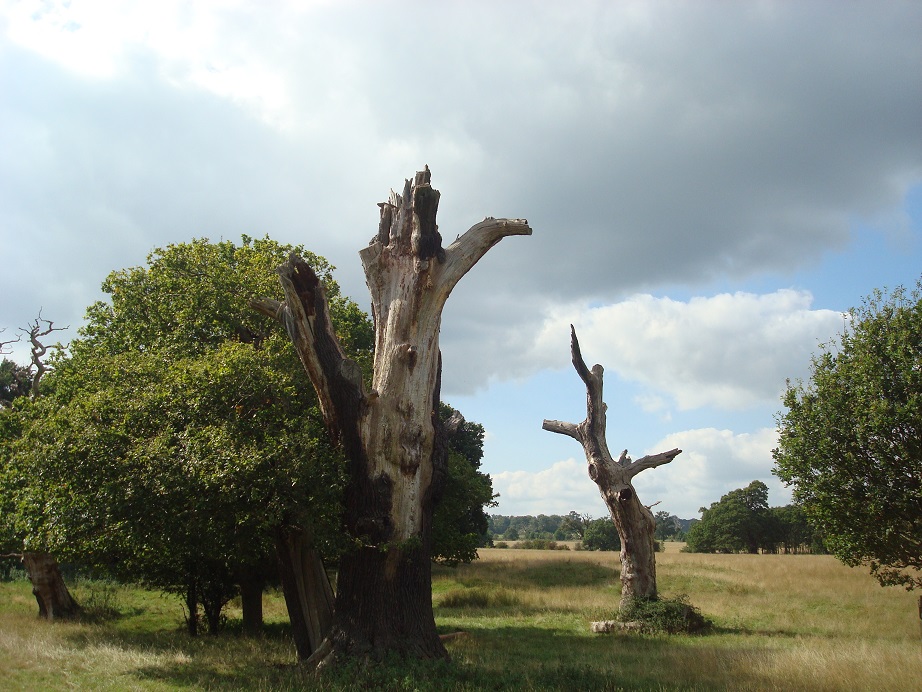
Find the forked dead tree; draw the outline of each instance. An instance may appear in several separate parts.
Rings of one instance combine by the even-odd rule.
[[[442,310],[454,286],[492,246],[507,236],[532,234],[526,220],[486,218],[443,249],[436,221],[440,193],[431,187],[428,167],[405,183],[402,196],[392,192],[388,201],[381,204],[378,232],[360,255],[371,295],[375,338],[374,365],[371,388],[366,390],[359,366],[345,357],[330,322],[326,296],[317,275],[296,255],[278,269],[285,296],[283,303],[267,299],[254,300],[252,306],[284,323],[315,388],[327,426],[344,451],[349,467],[344,523],[357,545],[340,559],[330,644],[336,653],[378,658],[389,652],[416,657],[443,657],[447,655],[435,628],[431,599],[431,522],[440,469],[446,454],[445,431],[438,418],[441,363],[438,343]]]
[[[606,405],[603,400],[603,367],[598,364],[589,369],[583,360],[575,330],[571,324],[571,352],[573,365],[587,388],[587,418],[579,424],[550,420],[543,421],[543,429],[572,437],[582,444],[587,460],[589,477],[596,483],[613,519],[621,540],[621,571],[622,593],[620,607],[623,612],[632,599],[657,599],[654,541],[655,521],[651,510],[640,502],[631,481],[641,471],[671,462],[682,450],[675,449],[632,461],[625,449],[616,462],[609,451],[606,439]]]

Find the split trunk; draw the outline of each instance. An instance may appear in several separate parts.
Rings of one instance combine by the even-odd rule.
[[[490,248],[506,236],[532,233],[525,220],[487,218],[443,249],[436,221],[440,193],[431,187],[429,168],[405,183],[402,196],[392,192],[388,201],[381,204],[378,233],[360,254],[371,296],[375,336],[374,370],[370,387],[367,391],[359,367],[345,356],[331,326],[323,287],[309,265],[294,255],[279,271],[286,302],[259,299],[251,305],[283,322],[313,383],[329,430],[345,451],[349,466],[344,522],[356,545],[340,562],[330,641],[336,653],[379,658],[390,652],[416,657],[435,658],[447,655],[435,629],[431,600],[431,521],[447,450],[438,412],[441,365],[438,340],[443,306],[456,283]]]

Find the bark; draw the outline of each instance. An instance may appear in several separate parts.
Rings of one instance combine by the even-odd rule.
[[[263,571],[260,567],[252,567],[247,569],[240,575],[239,584],[241,598],[242,624],[243,634],[250,636],[260,636],[263,631],[263,593],[265,586],[265,579]]]
[[[199,601],[197,583],[194,578],[190,578],[185,595],[185,603],[188,612],[186,622],[188,634],[192,637],[198,636],[199,615],[198,611],[199,607]]]
[[[349,466],[344,523],[359,546],[341,559],[331,638],[335,652],[378,657],[389,651],[416,657],[443,657],[447,655],[435,629],[431,603],[430,530],[437,467],[445,451],[437,412],[440,359],[438,341],[442,309],[454,286],[493,245],[509,235],[530,235],[527,221],[489,218],[475,225],[445,249],[435,221],[440,193],[431,187],[428,167],[405,183],[402,196],[392,192],[388,201],[381,204],[378,233],[360,254],[371,296],[375,336],[374,369],[371,390],[366,392],[359,367],[344,356],[331,325],[323,288],[313,271],[300,258],[292,257],[278,270],[286,298],[284,304],[262,298],[251,305],[283,322],[314,385],[329,431],[343,447]]]
[[[329,632],[332,621],[334,596],[328,577],[319,553],[314,547],[309,531],[296,527],[280,527],[276,534],[276,546],[279,563],[279,572],[299,660],[308,659],[318,648]]]
[[[79,615],[82,609],[72,597],[63,580],[58,563],[50,554],[42,552],[27,552],[22,554],[21,558],[33,587],[33,593],[39,606],[39,616],[48,620],[65,619],[73,618]]]
[[[575,330],[571,324],[571,352],[573,365],[587,388],[587,418],[579,424],[550,420],[544,420],[543,429],[572,437],[582,444],[587,459],[589,476],[597,485],[615,524],[622,542],[621,557],[621,579],[622,583],[621,610],[625,610],[631,600],[636,598],[655,599],[657,595],[654,542],[655,520],[652,511],[641,503],[630,481],[641,471],[671,462],[682,450],[676,449],[649,456],[633,461],[624,450],[616,462],[609,451],[606,439],[606,405],[603,400],[603,367],[597,364],[590,370],[583,360]]]

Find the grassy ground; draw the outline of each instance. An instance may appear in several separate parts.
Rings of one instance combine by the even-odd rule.
[[[28,690],[93,689],[108,690],[469,689],[712,690],[922,690],[922,642],[915,594],[881,588],[862,570],[851,570],[827,556],[718,556],[678,553],[673,545],[658,557],[659,587],[664,596],[684,595],[716,624],[711,634],[693,636],[591,635],[588,621],[613,617],[619,596],[617,553],[484,550],[478,562],[455,569],[435,568],[433,598],[440,631],[468,633],[448,642],[453,662],[353,667],[305,677],[296,665],[286,629],[283,601],[276,595],[266,596],[267,636],[257,641],[239,636],[239,612],[231,608],[228,635],[191,639],[182,632],[182,612],[177,599],[139,590],[88,583],[75,585],[77,599],[118,616],[82,623],[42,623],[35,618],[36,606],[27,582],[0,583],[0,689]]]

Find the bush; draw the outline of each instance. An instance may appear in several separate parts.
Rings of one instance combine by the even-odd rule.
[[[450,591],[439,601],[438,606],[445,608],[473,608],[478,609],[509,608],[519,604],[519,599],[511,591],[501,588],[472,587],[474,588]]]
[[[522,549],[545,550],[569,550],[569,546],[565,545],[558,545],[556,541],[545,539],[528,539],[517,543],[516,547]]]
[[[627,609],[618,616],[622,622],[636,622],[640,624],[640,630],[649,633],[667,633],[671,634],[700,632],[709,628],[711,624],[700,612],[697,608],[689,604],[687,596],[681,595],[673,599],[635,599],[631,601]]]
[[[617,551],[621,549],[621,542],[616,527],[611,519],[602,518],[590,521],[586,528],[582,543],[583,547],[588,550]]]
[[[500,541],[496,543],[495,543],[493,547],[499,549],[508,549],[509,547],[508,543],[504,541]]]

